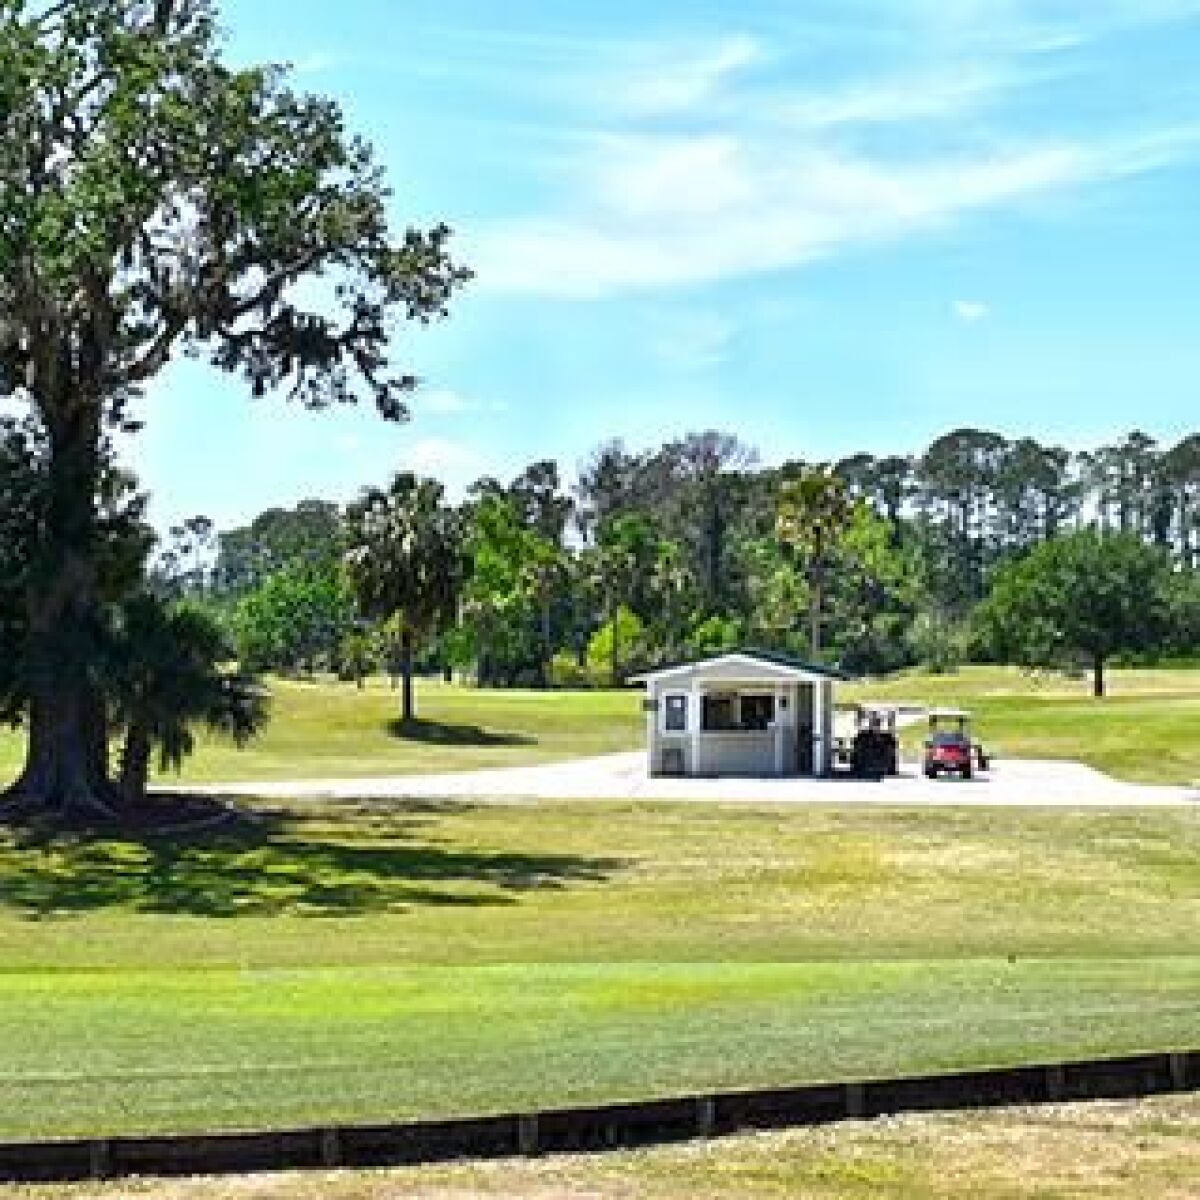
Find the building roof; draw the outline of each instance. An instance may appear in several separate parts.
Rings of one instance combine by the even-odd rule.
[[[743,660],[750,664],[772,668],[772,674],[785,673],[808,679],[814,677],[835,680],[848,680],[848,676],[838,670],[822,664],[814,664],[785,653],[754,648],[744,648],[703,657],[664,666],[632,677],[631,682],[642,683],[692,671],[702,671],[706,667],[732,660]]]

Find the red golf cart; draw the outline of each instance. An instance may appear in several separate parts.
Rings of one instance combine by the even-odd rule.
[[[970,780],[976,770],[986,771],[990,762],[982,746],[972,740],[970,729],[971,714],[963,710],[953,709],[934,709],[929,712],[929,733],[924,743],[923,766],[924,775],[931,779],[943,774],[956,775],[961,779]]]

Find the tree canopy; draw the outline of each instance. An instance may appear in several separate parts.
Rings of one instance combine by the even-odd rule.
[[[1105,695],[1105,665],[1113,655],[1160,647],[1171,631],[1170,566],[1162,552],[1130,533],[1105,535],[1095,530],[1083,530],[1042,543],[1026,557],[999,570],[979,619],[999,656],[1034,666],[1060,666],[1082,658],[1092,670],[1095,696]]]
[[[284,67],[233,67],[223,59],[213,0],[2,0],[0,15],[0,396],[25,404],[43,442],[44,517],[30,546],[21,678],[30,725],[29,758],[17,791],[34,804],[104,806],[110,790],[102,723],[105,706],[93,683],[106,537],[103,517],[107,431],[136,429],[131,403],[174,357],[188,353],[241,378],[255,397],[275,391],[312,410],[368,398],[386,419],[402,420],[414,376],[391,361],[400,325],[439,318],[468,273],[450,260],[445,225],[393,233],[389,217],[391,198],[369,144],[350,134],[337,104],[293,89]]]

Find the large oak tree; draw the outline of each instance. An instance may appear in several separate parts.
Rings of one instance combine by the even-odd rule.
[[[103,805],[112,795],[89,635],[101,597],[102,527],[99,517],[106,435],[128,421],[129,402],[178,355],[192,354],[244,379],[255,396],[279,389],[303,407],[318,409],[368,396],[386,419],[403,419],[412,376],[390,368],[389,349],[397,325],[441,316],[465,273],[449,260],[445,226],[394,234],[388,226],[389,195],[369,146],[347,132],[337,104],[292,90],[282,67],[230,67],[222,57],[213,0],[0,0],[0,397],[28,405],[45,436],[47,498],[23,586],[28,638],[22,678],[29,728],[28,760],[16,790],[35,805]]]

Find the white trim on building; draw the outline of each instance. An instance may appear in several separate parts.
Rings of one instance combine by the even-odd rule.
[[[779,776],[824,775],[830,772],[833,740],[834,683],[838,676],[830,670],[771,655],[740,651],[647,673],[633,680],[646,688],[648,766],[652,775],[723,776]]]

